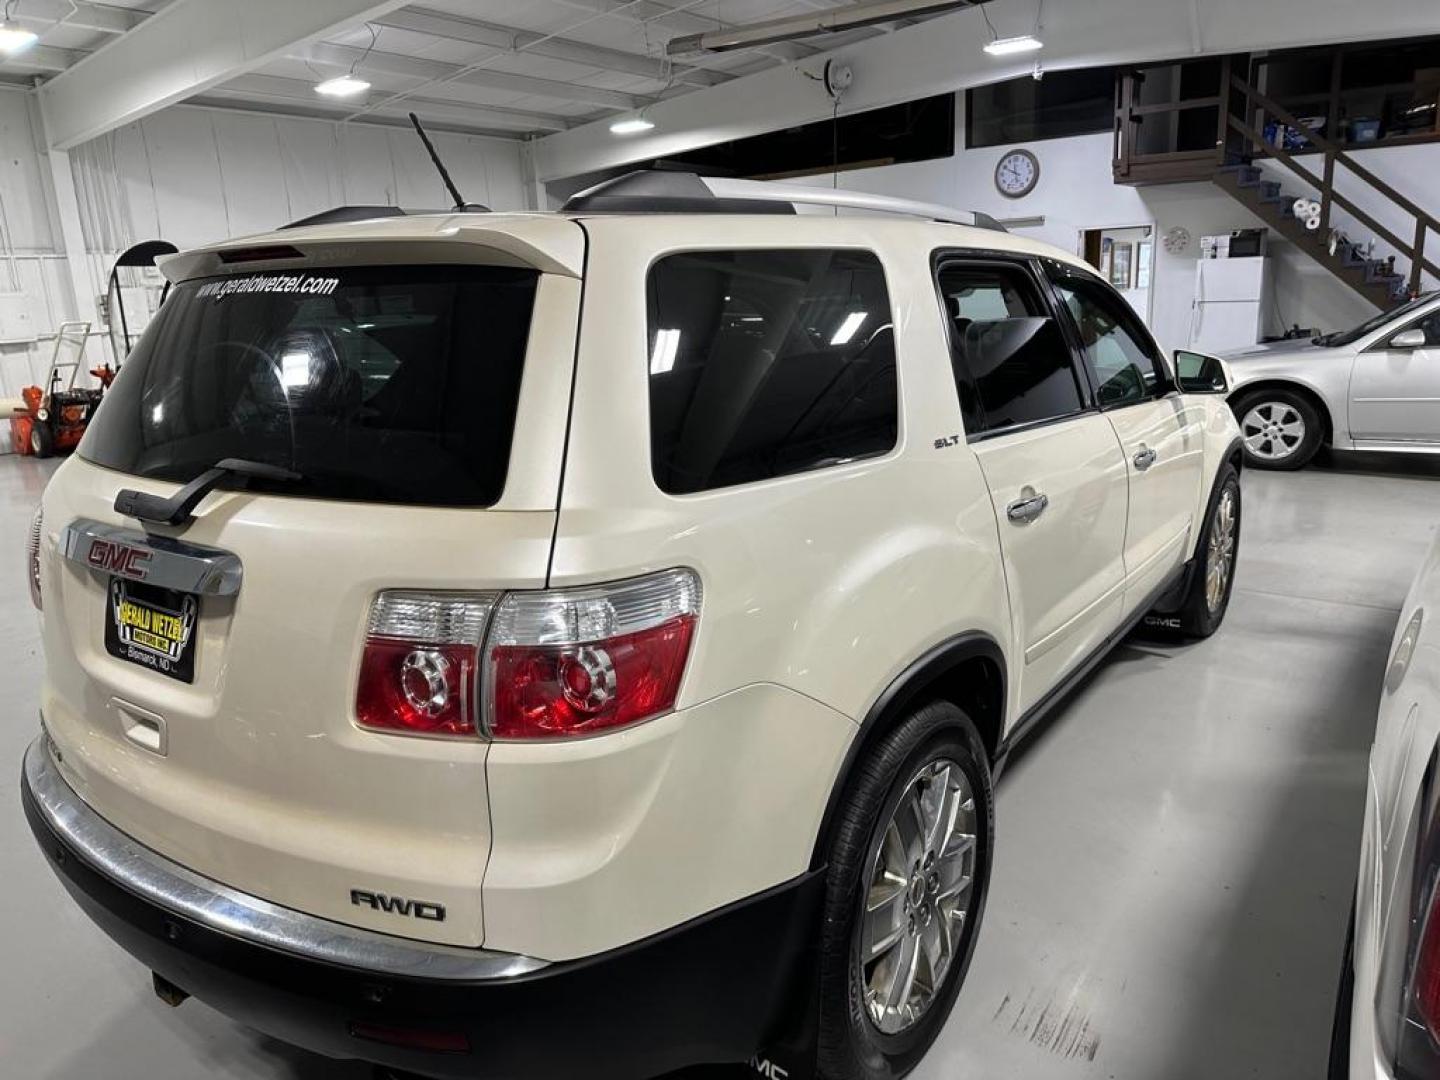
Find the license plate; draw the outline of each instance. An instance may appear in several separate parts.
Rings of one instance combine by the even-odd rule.
[[[109,584],[104,643],[109,654],[187,683],[194,682],[195,634],[200,599],[196,595],[113,577]]]

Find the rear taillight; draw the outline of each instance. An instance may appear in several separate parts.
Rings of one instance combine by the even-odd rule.
[[[1425,1027],[1435,1045],[1440,1045],[1440,889],[1432,889],[1431,903],[1424,922],[1411,983],[1415,1016]]]
[[[677,569],[610,585],[505,595],[495,612],[484,652],[488,734],[498,739],[543,739],[573,737],[617,728],[647,720],[674,707],[700,608],[701,591],[698,577],[689,570]]]
[[[36,609],[42,609],[42,590],[40,566],[40,547],[43,525],[43,511],[41,507],[37,507],[31,519],[27,543],[27,575],[31,599]]]
[[[485,733],[500,739],[553,739],[585,735],[638,723],[670,710],[676,700],[700,608],[701,585],[693,571],[678,569],[613,584],[509,594],[385,591],[372,604],[358,682],[357,719],[362,727],[382,731],[462,737],[480,735],[482,705]]]
[[[497,598],[492,594],[397,591],[381,592],[372,605],[358,681],[356,716],[361,727],[422,735],[469,736],[477,735],[476,695],[479,653],[488,618]]]

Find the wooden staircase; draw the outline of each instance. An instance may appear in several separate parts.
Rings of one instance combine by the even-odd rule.
[[[1421,292],[1424,272],[1440,277],[1440,267],[1424,255],[1428,234],[1440,234],[1440,221],[1373,173],[1328,137],[1307,131],[1306,140],[1323,155],[1323,171],[1318,176],[1286,149],[1267,143],[1263,135],[1267,118],[1298,131],[1306,127],[1289,111],[1226,67],[1223,74],[1221,121],[1227,128],[1217,146],[1217,154],[1226,160],[1215,170],[1214,181],[1368,300],[1387,311]],[[1413,243],[1407,243],[1338,189],[1334,182],[1340,167],[1414,221]],[[1252,162],[1261,152],[1271,157],[1315,193],[1320,205],[1318,228],[1311,231],[1291,211],[1298,196],[1284,190],[1281,182],[1267,180]],[[1346,238],[1332,229],[1331,216],[1337,206],[1377,238],[1391,246],[1397,254],[1383,260],[1370,258],[1353,238]],[[1231,132],[1239,137],[1238,160],[1232,160]],[[1405,260],[1408,273],[1401,275],[1395,269],[1396,257]],[[1236,114],[1236,99],[1243,101],[1243,112]]]
[[[1280,182],[1264,180],[1260,168],[1246,164],[1234,164],[1221,167],[1211,178],[1218,186],[1244,205],[1271,228],[1303,250],[1364,298],[1385,311],[1408,300],[1407,277],[1395,271],[1392,259],[1369,259],[1358,243],[1338,238],[1332,253],[1328,232],[1308,229],[1292,212],[1294,203],[1303,196],[1284,191]]]
[[[1304,126],[1293,114],[1234,71],[1247,62],[1243,56],[1221,58],[1215,94],[1155,103],[1139,93],[1147,68],[1169,68],[1174,64],[1144,65],[1117,78],[1113,165],[1115,183],[1133,185],[1210,180],[1370,302],[1387,311],[1421,292],[1427,274],[1440,279],[1440,266],[1425,255],[1427,238],[1440,235],[1440,220],[1370,171],[1337,142]],[[1213,148],[1202,149],[1198,139],[1157,152],[1140,149],[1142,126],[1174,120],[1204,108],[1217,117]],[[1264,138],[1267,122],[1306,132],[1305,157],[1322,165],[1318,174],[1291,152]],[[1413,221],[1410,239],[1396,234],[1350,197],[1362,190],[1369,206],[1385,205],[1387,219]],[[1319,220],[1313,229],[1293,214],[1294,203],[1302,197],[1319,203]],[[1349,237],[1333,226],[1332,215],[1337,209],[1348,216]],[[1394,252],[1383,259],[1369,256],[1372,239]],[[1262,170],[1255,162],[1272,160],[1277,168]],[[1343,170],[1346,190],[1338,190],[1336,179]]]

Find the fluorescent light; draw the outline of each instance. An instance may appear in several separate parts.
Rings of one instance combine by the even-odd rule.
[[[651,130],[656,126],[653,122],[641,116],[636,116],[613,122],[608,129],[615,134],[632,134]]]
[[[1041,49],[1043,45],[1042,41],[1033,35],[1026,34],[1018,36],[992,40],[984,46],[984,51],[991,55],[1008,55],[1033,51]]]
[[[35,44],[38,39],[38,35],[28,30],[24,29],[9,21],[2,21],[0,25],[0,54],[10,56],[21,52]]]
[[[343,98],[356,96],[364,93],[371,88],[371,83],[350,74],[346,74],[322,82],[316,85],[314,89],[318,93],[325,96]]]
[[[657,333],[649,368],[651,375],[667,373],[673,369],[678,351],[681,334],[680,329],[659,329]]]
[[[847,315],[835,332],[830,341],[830,346],[842,346],[848,344],[868,317],[868,312],[852,312]]]

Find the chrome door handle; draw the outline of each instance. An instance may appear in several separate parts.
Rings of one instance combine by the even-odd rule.
[[[1143,447],[1135,455],[1133,459],[1133,463],[1138,470],[1145,471],[1153,465],[1157,457],[1156,452],[1152,449],[1147,447]]]
[[[1048,506],[1049,500],[1045,494],[1032,494],[1010,503],[1007,508],[1007,516],[1011,522],[1022,525],[1031,523],[1039,517]]]

